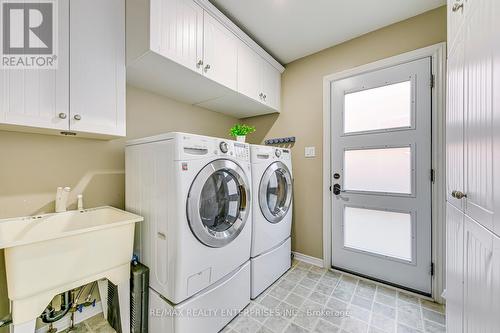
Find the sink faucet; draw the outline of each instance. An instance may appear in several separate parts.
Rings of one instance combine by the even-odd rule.
[[[81,212],[85,211],[84,210],[83,205],[83,195],[81,194],[80,193],[77,197],[77,210]]]
[[[69,194],[71,190],[71,188],[70,187],[66,187],[62,188],[63,187],[58,187],[57,189],[55,203],[55,209],[56,213],[65,212],[66,212],[67,208],[67,203]]]

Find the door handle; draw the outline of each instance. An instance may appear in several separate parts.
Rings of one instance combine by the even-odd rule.
[[[333,189],[334,196],[335,195],[340,195],[341,191],[341,187],[340,184],[334,184]]]
[[[451,192],[452,197],[453,197],[457,199],[462,199],[467,197],[468,196],[464,193],[460,191],[456,190],[455,190]]]
[[[456,12],[462,9],[463,11],[464,4],[462,3],[455,3],[453,7],[452,6],[452,11],[455,12]]]

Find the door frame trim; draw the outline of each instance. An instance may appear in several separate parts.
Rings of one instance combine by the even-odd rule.
[[[432,72],[434,79],[434,86],[432,90],[432,113],[431,117],[432,125],[432,167],[434,171],[434,181],[432,185],[432,200],[431,204],[432,210],[432,261],[434,265],[434,274],[432,278],[432,298],[439,303],[445,302],[442,296],[445,284],[445,214],[446,194],[445,182],[446,178],[445,171],[445,122],[446,100],[446,43],[443,42],[350,69],[324,76],[323,81],[323,207],[323,266],[329,269],[332,265],[332,252],[331,223],[332,213],[330,188],[332,184],[331,153],[331,97],[330,90],[333,82],[353,76],[398,65],[431,56]]]

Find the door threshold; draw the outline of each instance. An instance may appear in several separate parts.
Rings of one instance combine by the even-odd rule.
[[[375,278],[359,273],[345,269],[337,267],[332,265],[331,269],[342,273],[346,273],[353,276],[374,282],[380,285],[392,287],[394,289],[412,293],[420,297],[424,296],[430,300],[434,301],[432,298],[432,294],[423,292],[410,288],[406,287],[393,283],[379,279]]]

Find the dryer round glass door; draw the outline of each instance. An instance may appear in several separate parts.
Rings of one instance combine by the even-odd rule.
[[[272,223],[277,223],[281,221],[287,213],[291,205],[292,193],[292,178],[289,170],[287,166],[281,162],[275,162],[267,168],[262,177],[259,190],[259,203],[261,211],[268,221]]]
[[[249,182],[243,169],[233,161],[221,159],[206,165],[199,173],[191,186],[187,202],[187,210],[189,226],[196,237],[204,244],[211,247],[222,247],[228,244],[238,236],[244,227],[248,216],[250,199]]]

